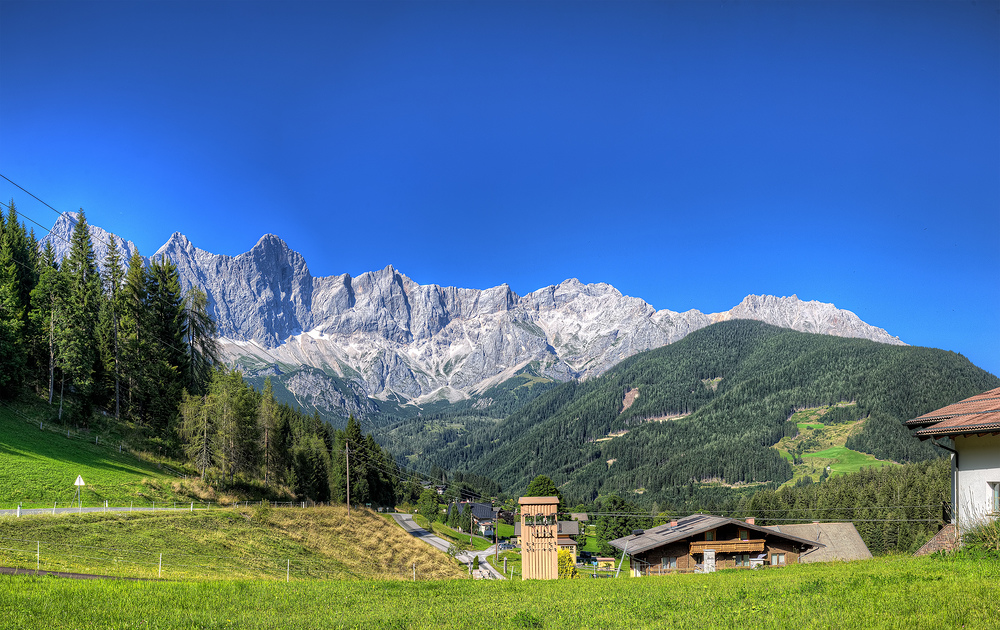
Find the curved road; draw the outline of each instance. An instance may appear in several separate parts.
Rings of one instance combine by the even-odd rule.
[[[447,554],[450,547],[449,542],[419,526],[414,522],[411,514],[399,514],[393,513],[393,518],[406,532]],[[489,556],[493,555],[495,549],[492,545],[488,550],[473,552],[466,552],[456,555],[456,559],[466,564],[472,562],[473,556],[478,556],[480,561],[480,571],[485,570],[487,574],[480,577],[489,577],[493,579],[506,579],[503,575],[491,566],[488,561]]]

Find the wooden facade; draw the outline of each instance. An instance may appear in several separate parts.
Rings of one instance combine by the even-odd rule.
[[[633,575],[662,575],[674,573],[691,573],[705,570],[706,551],[714,552],[714,570],[768,566],[777,566],[796,563],[804,551],[824,545],[808,540],[787,535],[737,520],[706,515],[696,515],[648,530],[641,534],[612,541],[612,545],[627,552],[631,559]],[[626,542],[632,545],[626,549]]]
[[[519,501],[521,512],[521,525],[522,571],[523,579],[558,579],[558,521],[557,510],[559,501],[558,497],[521,497]]]

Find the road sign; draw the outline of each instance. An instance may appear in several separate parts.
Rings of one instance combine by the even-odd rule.
[[[83,480],[81,475],[78,475],[78,476],[74,484],[76,486],[83,486],[86,484]]]

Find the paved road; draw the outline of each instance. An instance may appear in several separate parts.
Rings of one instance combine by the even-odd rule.
[[[413,520],[410,514],[394,514],[393,518],[402,528],[413,536],[442,551],[447,553],[450,546],[449,542],[418,526]],[[480,573],[479,578],[505,579],[503,575],[489,564],[487,560],[494,552],[494,546],[484,551],[468,552],[456,555],[456,559],[466,564],[472,562],[473,556],[480,556]]]

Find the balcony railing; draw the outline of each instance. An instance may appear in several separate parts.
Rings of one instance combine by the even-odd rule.
[[[723,553],[756,552],[761,552],[765,550],[765,539],[752,539],[750,540],[705,541],[698,541],[690,543],[690,554],[702,554],[707,549],[711,549]]]

